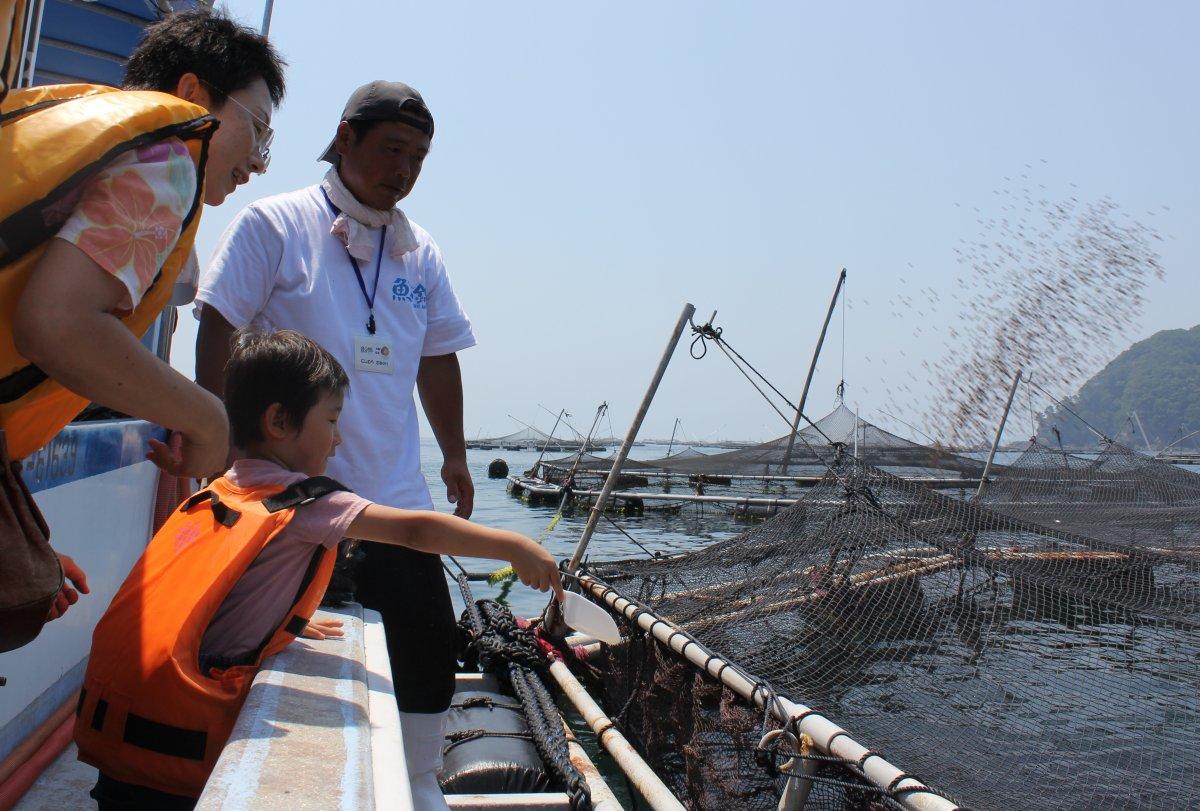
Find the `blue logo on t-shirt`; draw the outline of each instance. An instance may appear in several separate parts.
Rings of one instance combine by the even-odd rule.
[[[423,284],[417,284],[414,288],[410,288],[407,279],[400,277],[396,277],[392,285],[391,292],[394,301],[409,302],[414,309],[426,309],[427,292]]]

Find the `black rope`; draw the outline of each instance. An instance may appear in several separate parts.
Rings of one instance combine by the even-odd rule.
[[[484,707],[488,709],[494,709],[523,710],[522,706],[517,703],[501,702],[497,702],[489,696],[474,696],[459,702],[451,703],[451,708],[469,709],[479,707]]]
[[[831,446],[836,444],[814,421],[801,411],[767,378],[751,364],[722,337],[723,329],[712,326],[711,320],[706,324],[698,327],[692,322],[693,333],[697,336],[692,345],[692,356],[697,359],[703,358],[707,352],[706,341],[713,340],[739,372],[744,376],[788,426],[792,430],[792,420],[786,416],[754,381],[742,365],[749,369],[757,376],[793,411],[827,441]],[[804,445],[833,476],[840,480],[844,478],[824,456],[813,447],[800,431],[793,431],[795,435]],[[698,341],[705,348],[698,354],[694,351]]]
[[[1105,444],[1115,444],[1113,440],[1086,420],[1062,401],[1056,398],[1038,384],[1034,383],[1031,378],[1026,378],[1026,382],[1044,395],[1052,400],[1053,402],[1076,418],[1101,439]]]
[[[653,558],[657,556],[648,549],[629,533],[625,530],[614,520],[606,513],[602,513],[603,517],[619,532],[629,540],[631,541],[649,557]]]
[[[693,334],[697,337],[694,338],[690,348],[690,353],[693,359],[699,360],[706,356],[707,352],[707,340],[719,341],[722,333],[722,329],[713,326],[711,320],[703,326],[697,327],[693,322],[692,327]],[[697,346],[701,347],[697,354]]]
[[[442,748],[444,756],[458,746],[471,741],[487,737],[507,738],[528,740],[533,741],[531,733],[489,731],[484,729],[467,729],[448,733],[445,738],[450,742]]]
[[[556,702],[539,675],[549,669],[532,630],[521,627],[506,607],[493,600],[474,600],[466,575],[459,575],[456,580],[464,601],[465,609],[459,623],[467,640],[467,656],[476,658],[481,670],[495,674],[507,683],[520,703],[528,726],[530,739],[547,768],[569,792],[573,811],[591,811],[591,796],[586,781],[571,762],[566,736]]]

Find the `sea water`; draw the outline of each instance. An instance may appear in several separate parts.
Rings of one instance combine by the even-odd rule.
[[[507,493],[507,479],[488,479],[487,468],[494,459],[504,459],[511,475],[521,475],[538,461],[538,450],[497,450],[467,450],[467,461],[475,486],[473,522],[518,532],[543,542],[556,559],[570,558],[580,538],[589,512],[583,507],[567,510],[552,531],[547,530],[557,512],[557,506],[530,506]],[[647,511],[642,517],[613,514],[599,522],[586,553],[594,560],[609,560],[649,556],[647,552],[669,554],[689,551],[736,534],[750,526],[726,514],[716,505],[686,505],[677,515]],[[422,466],[436,509],[447,513],[454,508],[446,500],[446,489],[440,478],[441,454],[434,440],[422,439]],[[517,616],[540,616],[549,597],[517,582],[508,588],[505,601]],[[492,572],[506,564],[460,557],[461,566],[472,572]],[[667,455],[667,446],[636,446],[630,458],[654,459]],[[502,587],[474,581],[470,586],[476,599],[500,596]],[[451,580],[451,592],[457,612],[463,609],[457,585]],[[690,492],[682,476],[676,483],[680,492]],[[546,459],[562,458],[566,452],[547,452]],[[453,562],[445,559],[451,571],[458,572]],[[621,530],[633,537],[645,550],[629,539]],[[618,449],[610,446],[605,453],[613,453]]]
[[[677,514],[650,513],[639,516],[612,515],[600,522],[588,548],[588,555],[596,561],[641,557],[654,553],[671,554],[693,550],[747,530],[750,525],[729,515],[717,505],[687,505]],[[551,532],[546,531],[557,511],[555,506],[532,507],[507,493],[507,479],[488,479],[487,468],[494,459],[504,459],[511,474],[520,475],[536,463],[537,451],[468,450],[468,463],[476,488],[472,520],[482,524],[514,530],[543,541],[557,559],[570,558],[586,522],[588,511],[584,508],[566,512]],[[518,583],[506,589],[480,582],[470,584],[475,598],[502,596],[517,616],[535,616],[543,611],[549,598]],[[858,716],[883,711],[883,704],[864,690],[843,696],[803,696],[807,700],[830,705],[827,709],[853,725]],[[1047,655],[1044,672],[1027,674],[1025,679],[1086,677],[1089,661],[1078,648],[1088,648],[1090,643],[1072,638],[1066,641],[1075,653],[1067,665]],[[620,773],[607,757],[598,754],[580,718],[564,706],[568,720],[622,801],[627,796]],[[439,474],[441,457],[435,442],[423,441],[423,468],[438,510],[450,510]],[[1062,631],[1056,623],[1047,621],[1025,631],[1042,649]],[[873,741],[911,760],[917,756],[907,741]],[[666,456],[666,446],[635,447],[632,458],[651,459]],[[1099,722],[1080,706],[1070,720],[1072,728],[1093,726]],[[1070,788],[1057,787],[1061,793],[1051,805],[1076,808],[1078,799]],[[459,561],[469,571],[492,571],[501,565],[484,560],[464,559]],[[451,582],[451,594],[458,612],[463,608],[457,585]],[[996,458],[1000,464],[1013,460],[1018,453],[1002,453]],[[1150,652],[1138,652],[1152,668],[1157,660]],[[1183,707],[1195,706],[1194,697],[1175,700]],[[563,452],[550,452],[546,458],[563,458]],[[936,656],[954,656],[954,651],[936,651]],[[686,493],[686,483],[679,481],[676,488]],[[1200,466],[1184,467],[1200,473]],[[1180,756],[1186,758],[1189,745]]]

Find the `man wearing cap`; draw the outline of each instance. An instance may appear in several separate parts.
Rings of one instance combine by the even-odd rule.
[[[355,90],[345,108],[334,139],[319,159],[334,164],[319,184],[252,203],[231,223],[199,283],[200,324],[196,368],[199,383],[220,396],[234,328],[296,329],[331,351],[351,375],[351,386],[338,424],[342,441],[328,467],[328,474],[370,501],[404,508],[432,509],[432,500],[420,468],[417,414],[412,394],[415,386],[444,458],[441,474],[457,516],[470,517],[474,488],[466,465],[462,418],[462,384],[456,353],[475,344],[471,326],[453,290],[436,242],[396,206],[413,188],[430,147],[434,121],[420,94],[405,84],[376,81]],[[456,631],[448,590],[438,557],[397,547],[363,544],[365,556],[356,573],[357,599],[383,615],[416,807],[445,808],[435,777],[441,760],[443,722],[453,691]]]

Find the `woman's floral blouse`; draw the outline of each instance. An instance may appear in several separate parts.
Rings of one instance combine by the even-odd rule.
[[[128,292],[114,314],[123,315],[135,308],[156,277],[179,238],[183,221],[196,197],[197,173],[187,148],[180,140],[172,138],[133,151],[119,158],[88,183],[69,217],[57,235],[77,247],[124,284]]]

